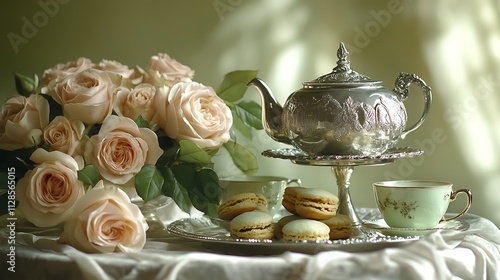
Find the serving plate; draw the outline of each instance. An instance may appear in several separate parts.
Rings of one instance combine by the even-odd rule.
[[[316,242],[312,241],[307,241],[297,242],[277,240],[237,239],[230,236],[228,228],[229,222],[210,218],[206,216],[201,217],[185,218],[173,222],[166,228],[169,232],[177,236],[201,242],[203,246],[212,250],[229,254],[246,255],[262,255],[279,254],[288,251],[299,252],[309,254],[314,254],[322,251],[335,250],[350,252],[361,252],[372,251],[388,247],[403,246],[419,239],[419,236],[386,236],[375,230],[363,230],[364,235],[357,237],[353,237],[349,239],[339,240],[320,241]]]
[[[380,231],[383,234],[389,236],[422,236],[438,230],[456,230],[463,231],[467,230],[470,226],[467,222],[458,220],[454,220],[442,222],[433,228],[397,228],[389,227],[383,219],[376,219],[374,220],[364,221],[363,226],[367,228]]]

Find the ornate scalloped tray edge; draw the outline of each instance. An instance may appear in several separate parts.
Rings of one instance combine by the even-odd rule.
[[[263,156],[274,158],[287,159],[297,164],[325,166],[344,166],[371,165],[389,163],[401,158],[415,157],[423,154],[424,152],[419,149],[408,147],[400,147],[398,148],[393,148],[380,155],[373,156],[363,155],[310,155],[300,150],[291,148],[275,149],[271,149],[261,152]]]
[[[366,230],[363,236],[340,240],[318,241],[319,242],[309,241],[295,242],[278,240],[236,239],[231,237],[228,230],[228,222],[201,216],[203,217],[185,218],[173,222],[166,228],[169,232],[177,236],[188,239],[201,242],[206,248],[223,253],[241,255],[261,255],[280,254],[287,251],[299,252],[309,254],[314,254],[323,251],[339,250],[349,252],[361,252],[372,251],[388,247],[402,246],[411,242],[418,240],[419,236],[386,236],[379,233],[378,231]]]

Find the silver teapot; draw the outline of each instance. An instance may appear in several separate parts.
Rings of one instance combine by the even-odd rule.
[[[396,143],[421,125],[429,112],[432,99],[431,90],[422,79],[414,74],[402,73],[397,77],[394,90],[383,87],[381,81],[375,80],[354,71],[350,68],[350,63],[347,59],[348,51],[341,42],[337,54],[338,59],[337,65],[331,73],[319,77],[312,81],[303,83],[303,87],[290,95],[283,107],[279,104],[266,84],[260,78],[255,78],[248,84],[256,87],[261,94],[262,106],[262,121],[264,129],[271,138],[279,142],[290,144],[296,148],[310,155],[357,155],[376,156],[395,146]],[[423,112],[419,120],[411,126],[406,127],[407,115],[403,102],[409,94],[409,88],[412,83],[416,84],[422,91],[425,103]]]

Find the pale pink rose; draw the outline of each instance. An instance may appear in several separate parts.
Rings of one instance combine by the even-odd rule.
[[[134,252],[138,252],[144,247],[146,240],[146,233],[148,226],[145,219],[138,206],[130,202],[129,197],[120,189],[113,185],[104,185],[103,181],[99,181],[96,185],[87,192],[76,204],[70,220],[65,223],[63,232],[58,242],[64,244],[68,244],[84,252],[91,253]]]
[[[55,84],[69,75],[79,73],[94,67],[94,65],[89,58],[81,57],[74,61],[70,61],[65,64],[58,64],[53,67],[49,69],[45,70],[42,76],[42,86],[52,88]]]
[[[80,149],[80,140],[82,139],[85,128],[85,125],[81,121],[77,120],[69,120],[62,116],[56,116],[49,124],[44,130],[44,141],[50,145],[50,149],[60,151],[69,155],[74,156],[81,154]]]
[[[49,152],[40,148],[33,152],[30,158],[35,164],[34,168],[26,173],[24,177],[19,180],[16,186],[16,194],[19,201],[19,207],[28,221],[39,227],[49,227],[54,226],[66,221],[70,216],[75,203],[84,195],[84,186],[82,182],[78,180],[78,176],[77,172],[79,168],[77,161],[68,155],[58,151]]]
[[[77,119],[86,124],[91,124],[100,123],[108,116],[112,113],[113,99],[113,93],[115,89],[120,83],[121,79],[119,75],[94,69],[89,70],[68,76],[55,86],[54,90],[49,92],[56,102],[62,105],[64,116],[70,119]]]
[[[20,96],[16,96],[9,99],[4,104],[0,113],[0,149],[11,151],[22,148],[31,147],[41,142],[42,138],[42,130],[46,127],[49,122],[49,105],[47,100],[42,96],[33,94],[28,97]]]
[[[105,119],[97,135],[92,136],[89,140],[86,147],[85,156],[86,162],[97,167],[102,177],[106,180],[119,185],[123,185],[132,179],[141,169],[146,164],[155,164],[163,152],[159,145],[157,136],[152,130],[145,128],[139,128],[135,122],[129,118],[112,115]]]
[[[220,97],[218,97],[213,88],[194,82],[178,83],[171,88],[168,94],[159,90],[157,94],[157,106],[155,118],[168,136],[176,141],[185,140],[190,140],[197,144],[200,148],[212,149],[217,148],[228,141],[230,137],[229,132],[233,121],[231,111]]]
[[[135,66],[132,74],[128,79],[130,86],[128,87],[132,87],[140,84],[145,82],[147,80],[147,76],[150,75],[146,71],[139,66]]]
[[[156,92],[156,88],[150,84],[139,84],[135,88],[131,89],[123,87],[118,88],[115,92],[116,97],[114,103],[114,110],[117,115],[122,116],[128,117],[135,120],[141,115],[144,119],[151,123],[155,110],[154,99]]]
[[[134,70],[129,68],[128,66],[121,63],[117,61],[103,59],[96,67],[97,69],[114,73],[120,75],[125,78],[130,78],[134,75]]]
[[[152,56],[149,63],[148,68],[148,74],[146,77],[146,82],[150,83],[156,86],[165,85],[170,87],[179,82],[184,81],[191,81],[194,75],[194,71],[190,68],[186,66],[171,58],[168,54],[161,53],[156,56]]]

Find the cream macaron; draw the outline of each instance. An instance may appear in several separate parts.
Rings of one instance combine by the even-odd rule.
[[[243,213],[255,210],[259,205],[259,199],[255,193],[241,193],[230,197],[223,202],[218,208],[218,218],[225,220],[230,220],[239,215]]]
[[[303,187],[289,187],[285,188],[282,200],[282,204],[285,209],[289,212],[293,214],[296,214],[295,205],[298,192],[305,188]]]
[[[232,219],[230,223],[230,235],[235,238],[248,239],[272,239],[274,236],[274,227],[272,221],[272,216],[268,213],[260,211],[250,211],[239,215]]]
[[[330,236],[329,235],[330,228],[325,224],[319,221],[308,219],[296,219],[285,224],[282,229],[282,239],[286,241],[324,241],[329,240]]]
[[[295,210],[297,214],[303,217],[312,219],[321,220],[332,218],[336,213],[338,206],[339,201],[338,197],[326,190],[317,188],[304,188],[297,192],[297,195],[295,201]]]
[[[332,218],[325,220],[320,221],[324,223],[330,228],[330,239],[334,240],[335,239],[346,239],[350,238],[353,232],[352,223],[351,219],[349,216],[341,214],[337,214]]]
[[[281,239],[282,237],[282,228],[288,223],[294,220],[301,219],[303,219],[303,217],[296,215],[289,215],[280,218],[275,225],[275,235],[277,239]]]

